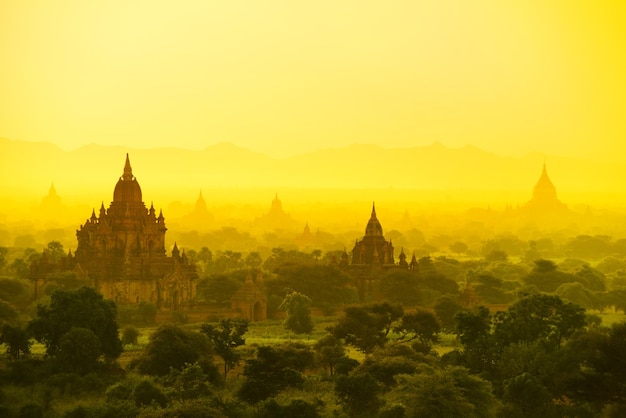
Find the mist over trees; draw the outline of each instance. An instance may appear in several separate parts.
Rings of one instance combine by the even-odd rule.
[[[0,380],[26,388],[35,381],[54,386],[54,372],[61,372],[76,383],[65,383],[64,398],[88,395],[97,400],[66,408],[66,415],[84,413],[102,417],[124,410],[124,416],[141,416],[149,413],[210,414],[221,416],[279,416],[297,411],[314,416],[437,416],[443,411],[454,416],[545,416],[617,414],[626,403],[621,394],[623,375],[618,364],[623,323],[602,327],[599,317],[588,314],[626,308],[620,301],[626,285],[621,258],[613,255],[592,263],[578,258],[538,258],[528,262],[522,257],[420,256],[416,271],[397,269],[382,272],[365,286],[339,266],[343,251],[326,257],[324,252],[275,249],[267,259],[254,252],[225,252],[218,256],[225,261],[215,264],[209,249],[189,253],[192,258],[204,253],[197,301],[223,307],[250,274],[263,272],[262,288],[275,302],[274,312],[285,310],[285,320],[269,320],[279,333],[305,332],[309,342],[249,343],[251,331],[258,342],[266,325],[228,318],[199,324],[183,322],[164,324],[127,339],[128,320],[141,327],[154,322],[159,312],[148,312],[146,304],[134,307],[137,315],[127,315],[128,307],[118,307],[87,286],[75,289],[72,280],[57,279],[60,287],[39,301],[31,319],[24,321],[26,313],[16,308],[29,301],[28,283],[4,267],[2,297],[6,306],[0,338],[6,351]],[[55,408],[35,396],[33,407],[47,413]],[[124,362],[124,373],[118,374],[122,346],[133,358]],[[31,350],[40,340],[49,357],[41,358]],[[116,317],[126,321],[123,333],[117,324]],[[16,409],[0,402],[6,412]],[[474,299],[474,307],[464,303]]]
[[[341,416],[437,416],[443,411],[452,416],[619,416],[625,407],[619,352],[623,344],[621,318],[626,307],[626,246],[623,239],[604,236],[545,232],[544,237],[487,231],[472,237],[468,231],[432,233],[415,229],[389,229],[397,250],[416,260],[411,268],[398,266],[364,274],[348,268],[352,254],[335,244],[345,238],[342,232],[319,234],[324,239],[304,248],[295,244],[287,231],[262,235],[233,228],[188,236],[201,244],[184,252],[197,267],[197,298],[189,311],[162,311],[149,301],[120,306],[103,298],[77,272],[66,268],[67,246],[54,239],[37,249],[6,246],[0,252],[0,348],[5,354],[0,359],[0,413],[13,417],[30,410],[65,416],[222,416],[291,416],[295,413],[310,417]],[[258,323],[224,317],[233,296],[251,276],[266,296],[269,320]],[[46,277],[34,301],[32,276]],[[49,388],[31,395],[34,384]],[[213,244],[218,238],[226,240],[231,247]]]

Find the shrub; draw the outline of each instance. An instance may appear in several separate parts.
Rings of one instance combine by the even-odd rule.
[[[43,418],[44,415],[42,406],[34,403],[28,403],[20,408],[19,418]]]
[[[167,400],[165,396],[162,391],[149,380],[143,380],[134,388],[133,392],[132,397],[138,407],[145,406],[150,406],[153,402],[161,407],[165,407]]]
[[[172,317],[172,321],[176,324],[180,324],[181,325],[189,323],[189,319],[188,315],[181,311],[173,311],[171,317]]]
[[[128,400],[131,397],[133,390],[131,386],[129,386],[128,382],[124,381],[125,382],[120,382],[108,388],[105,393],[107,402],[122,401]]]
[[[138,340],[138,337],[142,334],[134,327],[130,326],[125,328],[122,335],[122,344],[124,345],[137,344]]]
[[[277,403],[273,398],[264,403],[260,409],[258,417],[263,418],[289,418],[293,417],[306,418],[319,418],[320,416],[315,407],[315,406],[303,400],[295,399],[297,400],[292,400],[290,404],[283,406]]]
[[[213,377],[217,372],[211,361],[212,352],[209,340],[205,335],[195,332],[186,330],[174,325],[163,325],[152,334],[148,345],[139,359],[134,364],[141,373],[160,376],[164,376],[170,373],[170,369],[182,370],[186,364],[192,364],[197,362],[202,366],[205,373]]]
[[[285,328],[294,332],[297,334],[310,333],[313,329],[313,323],[311,318],[310,309],[311,299],[301,293],[292,290],[284,299],[279,308],[279,309],[287,311],[287,317],[284,323]]]
[[[66,370],[73,371],[80,373],[85,373],[95,368],[101,353],[101,346],[100,341],[94,332],[86,328],[73,328],[61,338],[59,342],[59,348],[57,354],[58,363],[63,366]]]
[[[146,324],[153,324],[156,319],[157,308],[155,304],[148,302],[143,301],[139,303],[138,308],[142,321]]]

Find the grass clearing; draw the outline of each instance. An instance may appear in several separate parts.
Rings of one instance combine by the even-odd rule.
[[[602,319],[602,325],[609,327],[615,324],[620,323],[626,321],[626,315],[621,312],[606,312],[602,313],[596,312],[591,312],[597,315]]]

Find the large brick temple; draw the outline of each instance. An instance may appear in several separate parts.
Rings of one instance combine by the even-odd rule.
[[[394,248],[391,241],[387,241],[384,237],[382,227],[376,215],[375,207],[373,204],[371,215],[366,227],[365,234],[360,241],[357,240],[352,251],[352,260],[351,264],[354,266],[392,266],[395,264],[394,257]]]
[[[113,200],[107,210],[102,203],[97,216],[94,208],[91,216],[77,231],[78,246],[74,256],[79,270],[91,280],[96,289],[108,298],[122,304],[127,303],[151,302],[163,309],[180,309],[190,304],[196,298],[196,283],[197,275],[195,266],[188,261],[184,252],[180,252],[175,244],[170,256],[166,255],[165,236],[167,230],[162,210],[157,216],[153,205],[148,209],[142,199],[142,190],[132,170],[129,158],[127,154],[123,173],[114,188]]]

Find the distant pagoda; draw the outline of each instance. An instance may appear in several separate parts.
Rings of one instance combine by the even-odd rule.
[[[523,211],[532,216],[551,216],[567,214],[570,212],[566,205],[557,198],[556,188],[550,179],[547,172],[546,164],[544,163],[542,172],[539,179],[534,187],[532,197],[522,208]]]
[[[208,210],[206,202],[201,191],[200,192],[193,210],[181,218],[181,224],[187,227],[191,227],[195,230],[206,230],[214,226],[214,215]]]
[[[256,225],[265,229],[272,229],[281,230],[294,228],[295,223],[291,216],[283,210],[282,203],[278,196],[277,192],[273,200],[272,200],[269,212],[255,220]]]

